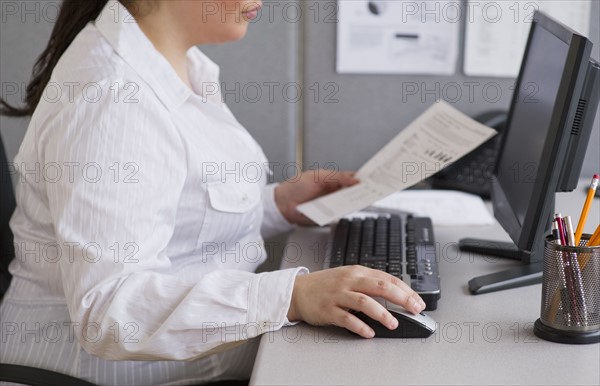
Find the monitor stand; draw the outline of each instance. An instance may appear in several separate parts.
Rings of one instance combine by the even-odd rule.
[[[470,292],[475,295],[498,291],[541,283],[542,281],[543,264],[542,259],[537,259],[529,253],[519,250],[513,243],[488,240],[474,239],[463,239],[459,241],[459,249],[466,251],[470,251],[482,254],[495,256],[522,261],[531,261],[531,263],[510,269],[491,274],[475,277],[468,282]]]

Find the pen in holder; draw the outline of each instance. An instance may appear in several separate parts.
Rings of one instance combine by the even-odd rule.
[[[563,246],[554,242],[553,236],[548,236],[545,241],[543,271],[541,313],[540,318],[534,323],[534,334],[545,340],[563,343],[577,344],[600,343],[600,246],[587,247],[590,235],[585,234],[581,239],[579,246]]]

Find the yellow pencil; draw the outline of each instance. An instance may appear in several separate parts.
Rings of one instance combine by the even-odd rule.
[[[588,242],[588,246],[596,246],[600,245],[600,226],[599,224],[595,231],[590,238]]]
[[[595,174],[590,185],[584,205],[575,234],[575,245],[579,245],[589,210],[591,206],[595,192],[597,188],[600,177],[598,174]]]
[[[585,268],[592,256],[592,252],[582,252],[584,253],[579,253],[577,257],[580,268],[583,272],[584,267]],[[591,247],[600,245],[600,224],[598,226],[588,241],[586,247]]]

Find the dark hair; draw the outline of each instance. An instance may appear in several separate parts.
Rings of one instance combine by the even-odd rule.
[[[26,89],[25,107],[13,107],[0,97],[0,114],[8,116],[31,116],[35,110],[50,79],[53,70],[62,55],[78,34],[89,22],[95,20],[109,0],[64,0],[47,46],[35,63],[32,73],[32,78]],[[134,1],[128,0],[120,0],[126,7]]]

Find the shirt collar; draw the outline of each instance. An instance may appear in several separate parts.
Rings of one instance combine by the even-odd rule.
[[[223,103],[222,99],[221,88],[219,83],[220,67],[204,54],[201,50],[196,47],[192,47],[187,53],[188,65],[188,73],[191,84],[195,93],[202,97],[218,104]]]
[[[95,26],[106,39],[120,57],[139,74],[142,79],[150,86],[156,95],[169,110],[174,110],[186,101],[193,93],[178,76],[176,72],[164,56],[157,50],[139,27],[136,21],[126,8],[118,0],[109,0],[95,22]],[[211,92],[213,83],[218,91],[219,67],[213,62],[196,47],[192,47],[187,53],[188,71],[194,92],[201,94],[206,93],[208,99],[221,101],[221,94],[217,91]]]

